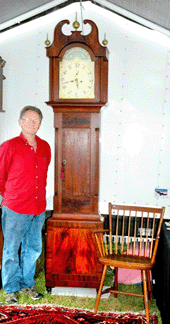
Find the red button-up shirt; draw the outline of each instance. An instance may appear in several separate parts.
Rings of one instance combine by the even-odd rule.
[[[36,136],[37,146],[36,153],[33,148],[33,147],[29,145],[27,141],[21,133],[19,136],[9,140],[2,144],[0,148],[0,195],[4,198],[1,205],[7,207],[15,212],[23,214],[30,214],[37,215],[45,211],[46,207],[46,188],[47,172],[51,157],[51,152],[49,144],[45,141]]]

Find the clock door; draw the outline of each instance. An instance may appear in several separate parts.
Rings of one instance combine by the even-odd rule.
[[[58,176],[56,180],[56,195],[54,200],[55,204],[55,211],[62,213],[93,213],[98,211],[98,191],[99,169],[99,125],[100,119],[99,114],[94,113],[79,113],[75,112],[69,113],[55,114],[57,143],[61,142],[61,154],[59,149],[57,153],[56,166],[56,171],[58,168]]]
[[[64,178],[62,181],[62,212],[64,213],[73,212],[90,213],[90,129],[86,128],[82,129],[78,128],[69,127],[63,129],[63,158],[66,162],[64,169]]]

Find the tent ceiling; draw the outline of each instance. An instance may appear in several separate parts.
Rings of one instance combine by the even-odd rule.
[[[146,0],[95,0],[90,1],[95,4],[117,13],[130,19],[141,23],[141,19],[145,20],[156,25],[169,33],[170,29],[170,0],[154,0],[150,1]],[[86,0],[81,0],[30,0],[1,0],[0,3],[0,29],[3,30],[10,28],[15,25],[14,19],[18,17],[23,16],[19,23],[24,22],[24,17],[23,15],[27,14],[27,21],[43,14],[43,15],[49,12],[68,5],[74,2],[82,2]]]

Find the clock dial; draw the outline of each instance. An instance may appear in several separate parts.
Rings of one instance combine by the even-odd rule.
[[[68,98],[80,98],[78,99],[87,98],[94,98],[94,63],[91,58],[88,52],[82,48],[78,47],[74,47],[66,52],[60,65],[59,86],[59,98],[67,99]]]

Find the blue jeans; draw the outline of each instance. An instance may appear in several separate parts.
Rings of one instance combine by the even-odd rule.
[[[45,212],[39,215],[31,215],[19,214],[3,206],[2,209],[2,228],[4,239],[3,247],[2,270],[2,281],[3,289],[8,293],[14,292],[18,291],[23,288],[35,286],[36,284],[34,279],[36,264],[36,262],[41,253],[42,249],[42,229],[45,219]]]

